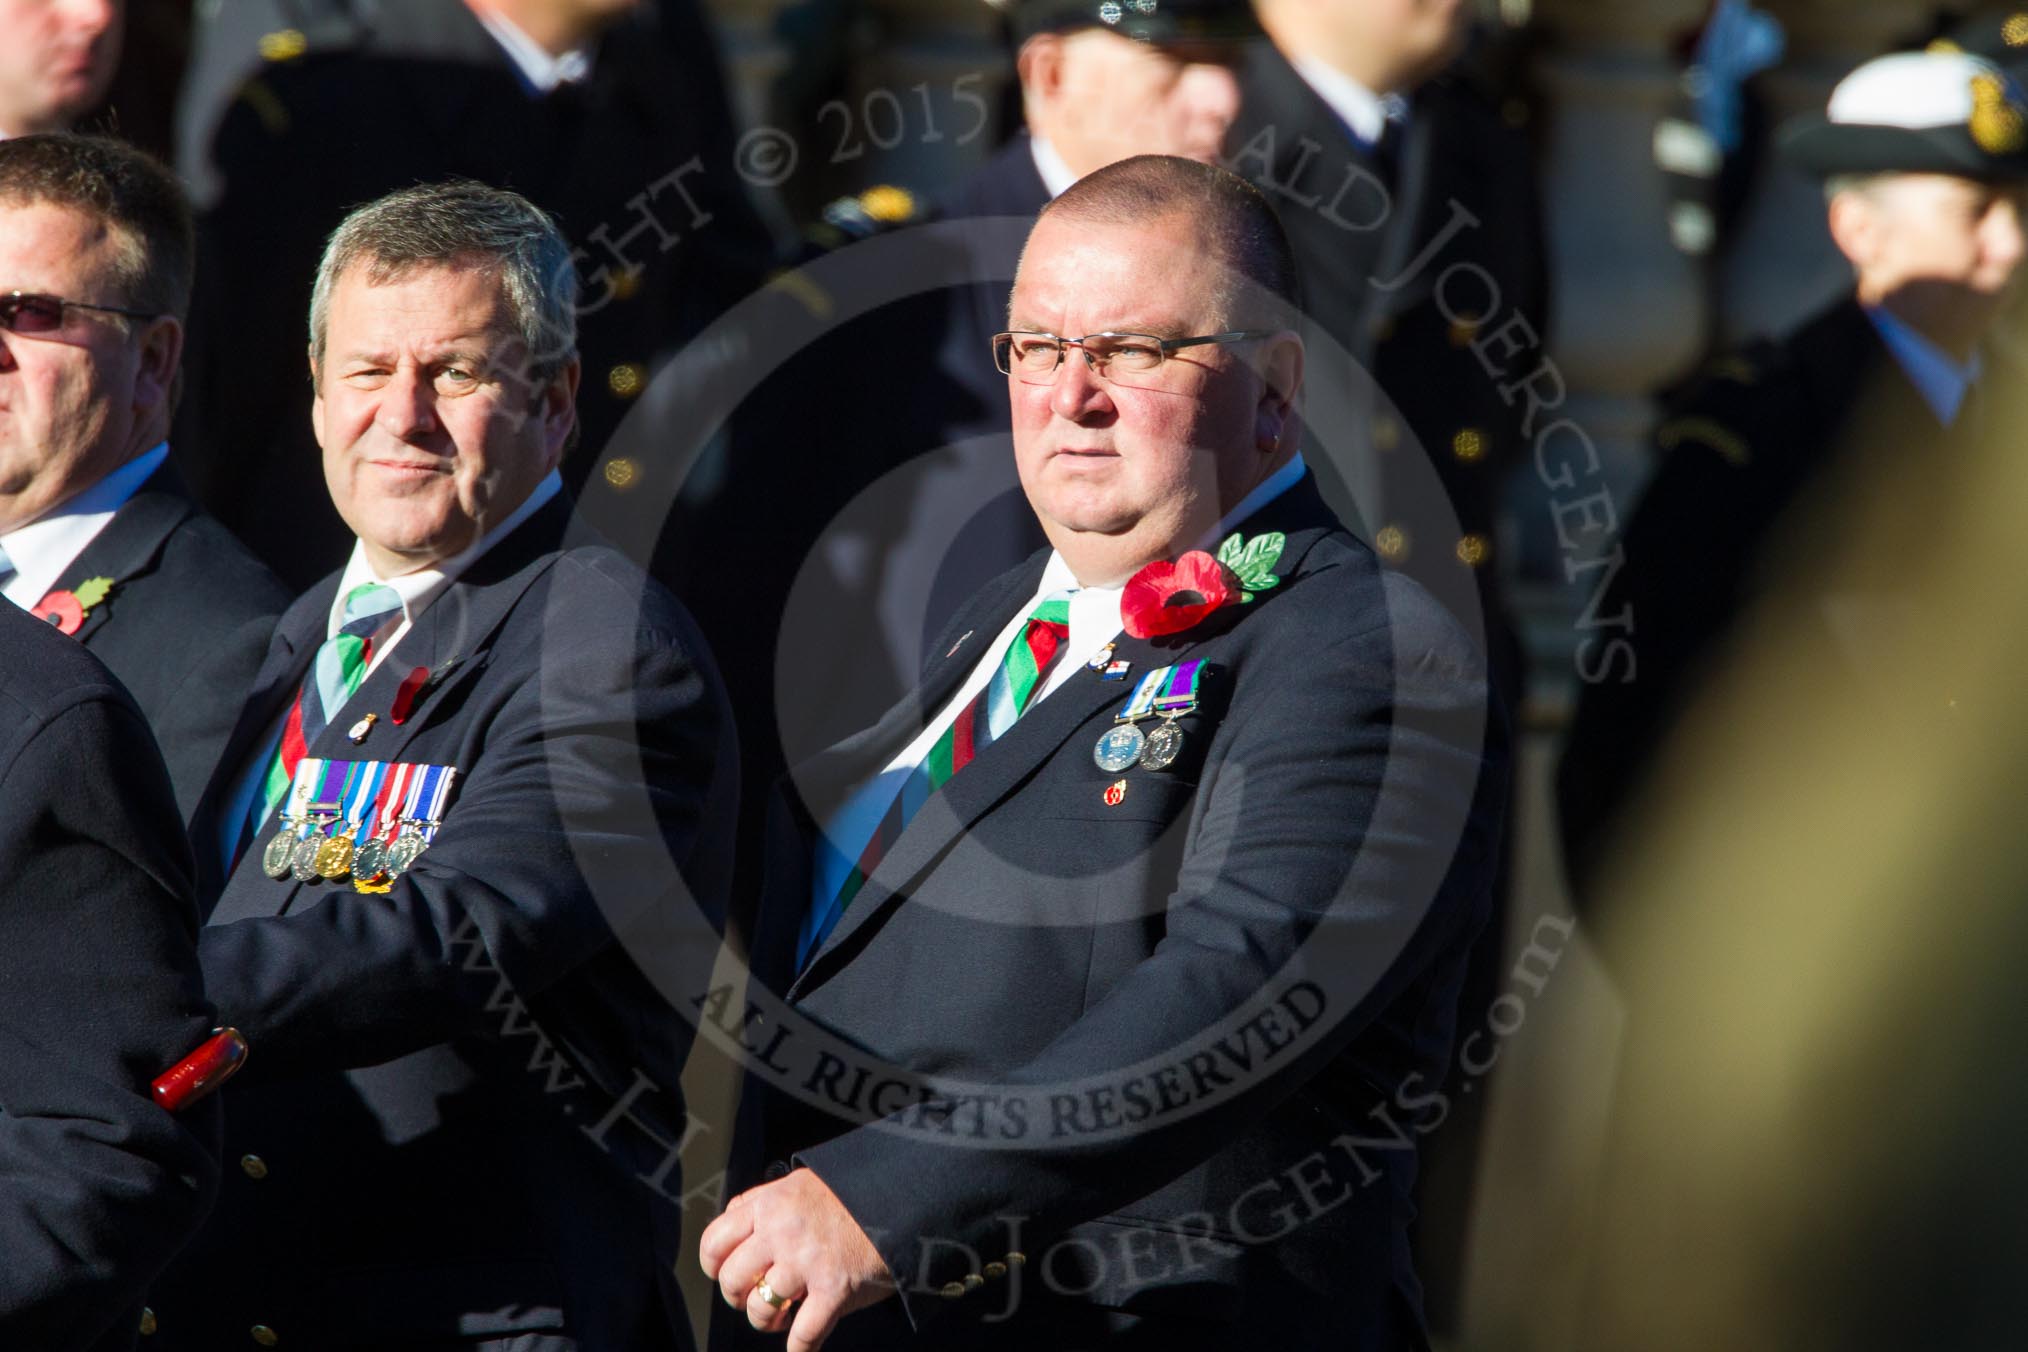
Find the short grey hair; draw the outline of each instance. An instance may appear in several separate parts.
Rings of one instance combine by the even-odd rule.
[[[552,218],[520,194],[469,180],[456,180],[402,189],[354,210],[331,234],[319,263],[308,316],[311,366],[321,380],[332,292],[338,279],[354,266],[364,266],[369,284],[384,285],[423,267],[462,265],[493,269],[514,325],[527,347],[526,382],[532,389],[545,384],[577,354],[576,310],[578,282],[571,248]]]

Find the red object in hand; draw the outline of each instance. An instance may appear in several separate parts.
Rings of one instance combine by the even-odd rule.
[[[1189,551],[1173,563],[1158,561],[1145,566],[1128,581],[1121,597],[1120,608],[1125,630],[1132,638],[1143,639],[1180,632],[1194,626],[1215,610],[1239,600],[1240,592],[1225,566],[1206,551]]]
[[[233,1027],[218,1030],[187,1057],[161,1074],[151,1083],[154,1100],[168,1112],[175,1113],[200,1101],[213,1092],[241,1068],[248,1055],[249,1045],[244,1036]]]
[[[67,589],[49,592],[32,610],[35,617],[54,625],[61,632],[68,635],[77,633],[83,623],[84,610],[75,594]]]

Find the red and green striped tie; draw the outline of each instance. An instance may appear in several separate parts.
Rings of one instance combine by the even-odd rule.
[[[286,794],[299,761],[362,682],[372,654],[374,635],[403,612],[400,594],[384,584],[369,582],[354,588],[345,598],[340,630],[320,647],[285,721],[281,742],[253,807],[252,824],[256,831]]]
[[[881,819],[830,906],[813,914],[802,939],[799,963],[821,943],[922,804],[1016,722],[1027,708],[1069,639],[1068,593],[1058,593],[1040,602],[1008,649],[990,681],[961,711],[910,774]]]

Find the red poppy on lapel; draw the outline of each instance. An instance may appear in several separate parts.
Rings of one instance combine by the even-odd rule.
[[[1120,607],[1124,628],[1130,637],[1142,639],[1177,633],[1193,627],[1213,611],[1242,600],[1238,579],[1221,562],[1205,551],[1189,551],[1173,562],[1158,561],[1145,566],[1128,581],[1121,597]]]

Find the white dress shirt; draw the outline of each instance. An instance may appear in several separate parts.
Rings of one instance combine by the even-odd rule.
[[[37,604],[140,487],[162,466],[170,451],[166,441],[101,478],[98,482],[36,520],[0,535],[0,550],[17,571],[0,592],[8,600],[26,609]]]
[[[1399,122],[1406,119],[1408,102],[1398,94],[1377,94],[1341,70],[1313,57],[1295,57],[1290,62],[1300,76],[1337,115],[1354,137],[1368,148],[1378,145],[1390,121]]]
[[[589,45],[577,47],[560,55],[551,54],[504,14],[485,5],[472,5],[475,16],[506,52],[523,80],[533,93],[548,94],[565,83],[582,83],[592,71],[592,52]]]
[[[982,651],[962,685],[910,743],[878,774],[854,792],[828,823],[816,846],[813,873],[813,914],[828,908],[910,774],[974,698],[990,682],[1034,609],[1051,595],[1069,590],[1069,634],[1065,647],[1029,701],[1030,710],[1062,686],[1124,632],[1119,605],[1125,587],[1080,588],[1066,561],[1052,550],[1036,589]],[[1213,548],[1231,529],[1293,486],[1307,470],[1300,452],[1243,498],[1198,545]]]
[[[356,587],[368,582],[380,582],[393,589],[402,601],[402,615],[393,628],[375,635],[374,651],[361,682],[392,652],[438,595],[500,540],[561,492],[560,474],[554,470],[541,481],[524,502],[465,551],[435,565],[389,578],[380,577],[368,560],[363,542],[356,541],[331,604],[326,639],[337,636],[343,624],[345,599]]]
[[[1891,354],[1944,427],[1953,425],[1972,386],[1982,374],[1983,355],[1975,351],[1968,361],[1961,362],[1883,306],[1868,306],[1865,310]]]
[[[1046,138],[1031,134],[1030,141],[1031,153],[1039,175],[1052,200],[1076,182],[1078,177]]]

